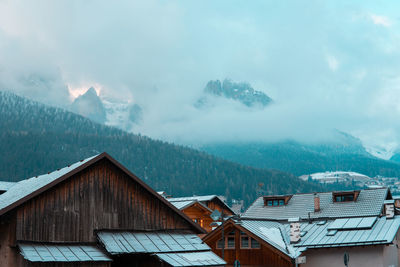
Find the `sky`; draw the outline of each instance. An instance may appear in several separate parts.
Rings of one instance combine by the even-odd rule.
[[[226,1],[170,1],[162,0],[130,1],[18,0],[0,0],[0,88],[58,106],[65,106],[92,85],[101,96],[131,101],[142,106],[144,113],[143,122],[134,131],[157,138],[180,143],[195,143],[219,141],[272,141],[291,139],[310,142],[330,139],[332,129],[349,132],[371,146],[378,146],[389,150],[398,147],[400,140],[400,30],[398,11],[400,6],[399,1]],[[263,91],[274,100],[274,104],[264,109],[247,108],[230,100],[215,99],[213,108],[198,110],[194,106],[208,80],[225,79],[248,82],[257,90]]]

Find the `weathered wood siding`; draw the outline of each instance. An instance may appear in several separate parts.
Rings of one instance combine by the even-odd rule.
[[[250,266],[253,267],[290,267],[294,266],[291,261],[281,256],[276,250],[262,244],[260,249],[240,249],[240,230],[232,227],[233,226],[228,226],[225,230],[225,235],[230,232],[235,231],[235,249],[224,249],[224,258],[228,265],[226,266],[233,266],[234,262],[236,259],[240,261],[242,267]],[[221,238],[221,232],[217,236],[212,239],[205,241],[211,247],[213,252],[222,258],[222,249],[217,249],[217,240]]]
[[[183,210],[183,211],[187,216],[193,220],[196,220],[197,223],[208,232],[209,232],[213,229],[210,225],[213,221],[210,216],[211,212],[208,211],[201,207],[198,207],[201,205],[197,203],[193,205]]]
[[[133,180],[108,160],[103,159],[79,173],[25,203],[17,208],[16,235],[17,240],[68,242],[96,242],[94,231],[100,229],[118,229],[153,230],[174,229],[189,230],[193,231],[193,227],[178,214],[161,201],[148,192],[139,184]]]
[[[226,215],[233,215],[233,214],[229,209],[225,208],[225,206],[218,201],[214,199],[213,201],[208,201],[206,206],[212,210],[216,210],[216,209],[220,211],[220,212],[224,211],[222,212]]]

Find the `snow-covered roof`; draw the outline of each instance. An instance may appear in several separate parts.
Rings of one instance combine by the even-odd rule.
[[[333,202],[332,192],[318,193],[320,200],[320,212],[314,212],[314,193],[300,194],[294,194],[290,199],[286,205],[269,207],[264,205],[263,197],[258,198],[246,211],[242,217],[244,218],[278,220],[286,220],[295,217],[299,217],[302,219],[306,219],[310,216],[312,218],[342,218],[351,217],[374,216],[380,215],[383,207],[383,203],[388,193],[388,188],[380,188],[378,189],[369,189],[361,190],[356,200],[357,201],[341,202],[339,203]]]
[[[16,182],[0,181],[0,191],[7,191],[13,186],[17,183]]]
[[[34,177],[24,180],[17,182],[4,193],[0,195],[0,213],[5,209],[13,204],[18,201],[26,197],[45,186],[56,180],[66,174],[81,166],[97,156],[96,155],[73,164],[69,166],[50,173]]]
[[[182,201],[196,201],[194,200],[201,201],[210,201],[214,199],[219,197],[216,195],[206,195],[204,196],[199,196],[185,197],[169,198],[167,199],[171,202]]]
[[[290,245],[290,223],[282,223],[274,221],[256,220],[245,220],[237,221],[236,223],[276,248],[293,258],[297,257],[304,251],[311,248],[338,247],[375,245],[391,244],[392,243],[400,227],[400,216],[396,216],[390,220],[385,217],[364,217],[340,219],[325,221],[317,221],[300,223],[301,238],[299,242]]]
[[[171,198],[165,198],[172,204],[179,209],[182,209],[197,202],[201,203],[204,202],[213,201],[211,200],[217,199],[228,209],[234,214],[235,213],[219,196],[215,195],[206,195],[202,196],[183,197]]]
[[[290,257],[295,258],[300,255],[300,250],[293,247],[290,243],[289,237],[287,234],[285,229],[281,223],[270,221],[245,220],[243,220],[239,224],[244,228],[260,238],[267,243],[271,245]]]

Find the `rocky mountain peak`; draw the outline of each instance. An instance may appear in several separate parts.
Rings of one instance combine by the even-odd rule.
[[[235,82],[229,79],[225,79],[221,84],[221,80],[209,81],[204,90],[208,94],[214,95],[216,96],[220,96],[238,101],[249,107],[254,106],[260,106],[264,107],[271,103],[272,99],[264,93],[260,91],[254,90],[250,84],[246,82]]]

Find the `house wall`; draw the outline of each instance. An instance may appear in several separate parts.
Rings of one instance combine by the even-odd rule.
[[[216,209],[220,211],[221,213],[223,210],[224,215],[232,215],[234,214],[221,203],[220,204],[220,200],[215,199],[211,201],[209,201],[206,203],[207,207],[211,209],[212,210],[216,210]]]
[[[183,211],[190,219],[195,220],[196,220],[198,224],[208,232],[209,232],[213,229],[210,225],[213,221],[210,216],[211,212],[207,211],[203,208],[198,207],[199,204],[195,204],[191,206],[183,210]]]
[[[342,248],[333,248],[311,249],[307,250],[304,254],[306,257],[306,263],[298,265],[301,267],[331,267],[344,266],[344,254],[346,251],[349,255],[349,267],[356,267],[360,266],[365,267],[388,267],[392,264],[386,265],[383,264],[389,264],[385,261],[389,259],[386,257],[384,262],[384,246],[380,245],[381,246],[369,246]],[[393,267],[397,267],[397,264],[393,266]]]
[[[95,230],[104,229],[164,230],[169,229],[177,229],[193,231],[193,227],[177,213],[171,209],[164,203],[145,190],[141,185],[134,181],[109,161],[104,159],[82,171],[34,198],[17,208],[17,218],[16,239],[21,240],[59,242],[96,242]]]
[[[103,229],[128,230],[177,230],[190,233],[196,233],[200,231],[182,217],[168,206],[144,188],[107,159],[103,159],[26,202],[0,217],[0,266],[42,266],[46,267],[55,266],[110,266],[110,263],[77,263],[71,264],[61,263],[57,264],[51,263],[31,263],[23,259],[16,246],[16,240],[43,242],[98,242],[94,231]],[[120,266],[113,263],[113,266]]]
[[[225,228],[225,235],[235,229],[235,249],[224,249],[224,260],[229,264],[226,266],[233,266],[234,262],[236,259],[240,262],[242,267],[289,267],[293,266],[292,262],[288,259],[281,256],[281,254],[277,252],[277,250],[267,246],[261,244],[261,248],[247,249],[240,249],[240,230],[235,228],[231,225]],[[205,241],[211,248],[213,252],[222,258],[222,249],[217,249],[217,240],[221,238],[221,232],[213,238]]]

